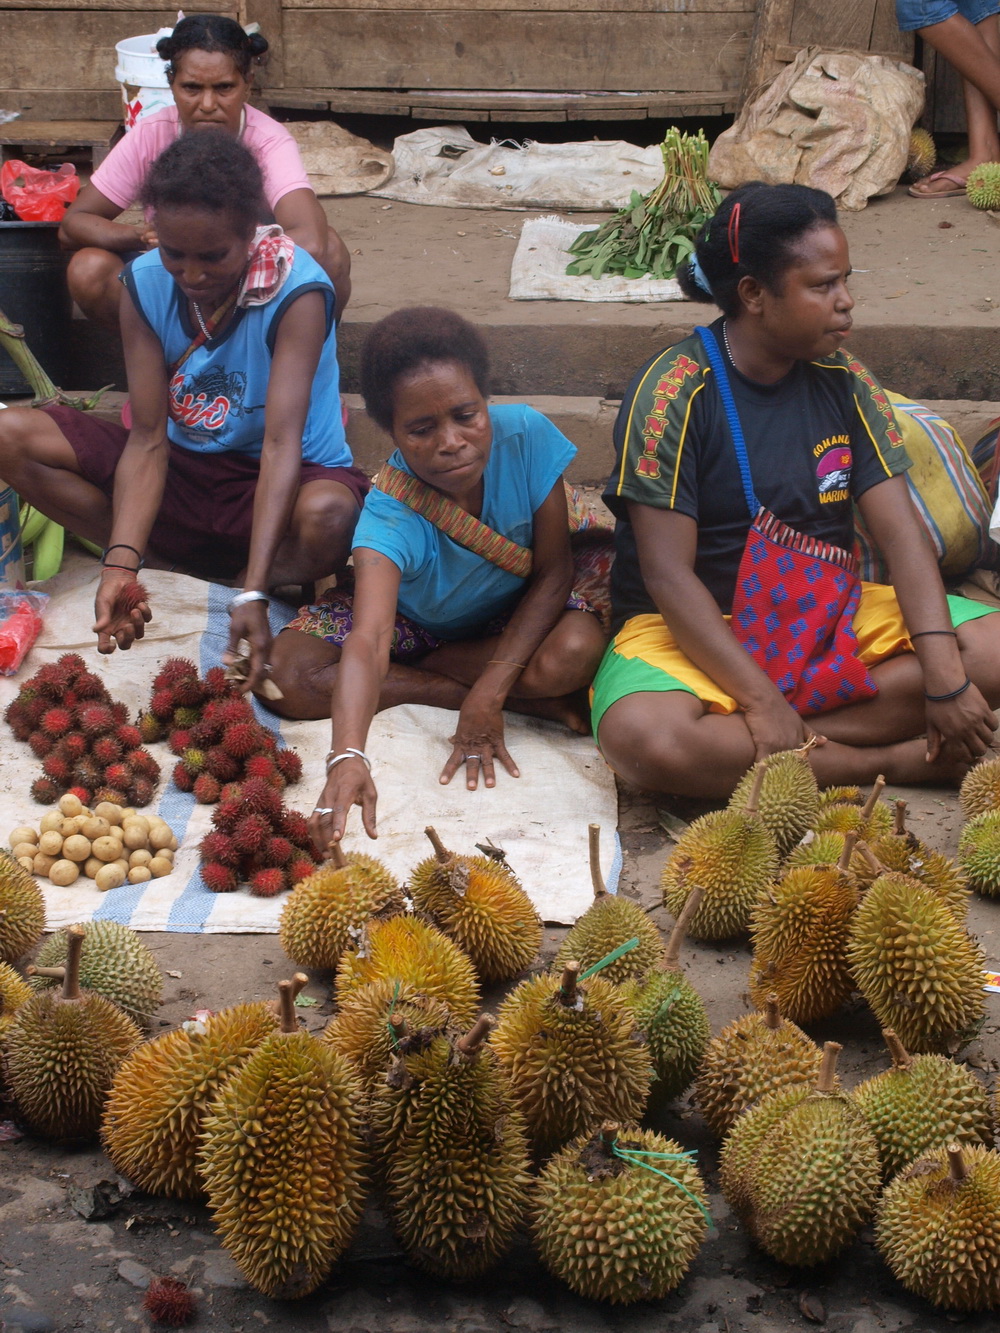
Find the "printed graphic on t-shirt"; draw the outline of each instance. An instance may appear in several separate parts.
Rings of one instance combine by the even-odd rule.
[[[853,459],[849,435],[843,434],[826,438],[814,447],[813,453],[817,460],[816,467],[819,500],[822,505],[846,501],[850,495],[850,478]]]
[[[243,407],[248,376],[242,371],[227,371],[220,367],[210,367],[187,378],[181,369],[172,377],[169,389],[169,415],[196,439],[200,433],[205,439],[222,429],[231,413],[239,417],[255,409]]]

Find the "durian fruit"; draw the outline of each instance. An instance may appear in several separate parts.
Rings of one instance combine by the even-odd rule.
[[[907,1050],[921,1052],[945,1049],[969,1040],[984,1018],[983,981],[984,957],[978,945],[931,890],[904,875],[886,874],[873,881],[852,921],[848,949],[853,978],[882,1026],[894,1029]]]
[[[607,893],[600,867],[600,826],[592,823],[589,827],[590,872],[595,901],[577,921],[565,938],[553,962],[553,971],[560,971],[570,960],[577,960],[584,971],[631,939],[638,939],[638,945],[601,970],[604,980],[618,983],[644,977],[663,960],[663,946],[659,931],[639,904],[623,895]]]
[[[0,962],[0,1052],[2,1052],[5,1033],[12,1024],[15,1013],[25,1001],[31,997],[32,991],[17,972],[6,963]],[[0,1087],[2,1087],[2,1062],[0,1062]]]
[[[369,918],[384,911],[399,912],[404,908],[403,893],[396,879],[376,858],[360,853],[345,853],[339,844],[332,844],[329,860],[294,887],[283,908],[279,926],[279,938],[286,955],[298,966],[319,969],[335,969],[344,950],[357,940],[357,933]]]
[[[1000,162],[987,162],[975,167],[969,174],[966,181],[966,192],[969,202],[978,209],[989,210],[1000,208]]]
[[[582,1134],[553,1156],[540,1175],[534,1198],[532,1230],[542,1260],[551,1272],[582,1297],[621,1304],[659,1299],[679,1286],[707,1232],[707,1201],[705,1187],[696,1168],[677,1142],[646,1130],[607,1122],[596,1134]]]
[[[580,985],[578,964],[573,959],[560,977],[545,975],[523,981],[502,1003],[490,1043],[510,1078],[516,1102],[524,1116],[537,1153],[546,1155],[580,1133],[591,1131],[606,1118],[634,1122],[641,1118],[653,1073],[647,1048],[636,1029],[633,1013],[614,986],[597,975]]]
[[[836,831],[830,830],[819,833],[810,830],[792,850],[782,867],[786,871],[804,866],[825,865],[834,865],[839,862],[843,853],[846,834]],[[856,868],[852,863],[851,870]]]
[[[365,1157],[362,1147],[357,1085],[347,1061],[304,1031],[299,1031],[290,982],[281,982],[282,1011],[280,1031],[267,1038],[225,1084],[203,1122],[198,1164],[216,1227],[226,1248],[248,1281],[264,1294],[281,1299],[304,1297],[321,1285],[350,1240],[363,1206]]]
[[[813,1084],[822,1059],[820,1050],[801,1029],[781,1016],[776,999],[772,995],[767,1001],[763,1012],[743,1016],[724,1028],[708,1045],[696,1085],[696,1100],[709,1127],[719,1137],[725,1137],[743,1111],[755,1105],[772,1092]]]
[[[967,1147],[954,1143],[926,1155],[899,1174],[886,1189],[880,1204],[876,1227],[876,1245],[897,1279],[909,1290],[940,1307],[960,1311],[992,1310],[1000,1307],[1000,1155],[981,1146]]]
[[[970,895],[966,876],[958,866],[946,856],[928,847],[906,828],[906,802],[898,799],[895,803],[895,824],[892,832],[875,838],[866,848],[870,855],[859,858],[855,870],[863,886],[867,887],[878,875],[887,871],[906,875],[925,885],[948,906],[958,923],[965,923]]]
[[[1000,758],[993,758],[982,761],[968,770],[962,782],[959,793],[959,801],[964,818],[968,820],[981,813],[1000,810]]]
[[[823,803],[813,829],[816,833],[832,832],[855,832],[859,838],[869,841],[890,830],[893,826],[894,810],[880,798],[885,786],[885,779],[880,775],[876,779],[866,801],[860,806],[853,801]]]
[[[993,1122],[987,1093],[973,1073],[948,1058],[934,1054],[911,1057],[892,1030],[884,1030],[883,1037],[894,1062],[892,1068],[860,1084],[852,1094],[876,1138],[884,1178],[888,1180],[913,1161],[952,1141],[963,1144],[993,1146]]]
[[[355,1071],[367,1106],[395,1056],[400,1030],[404,1029],[411,1037],[445,1030],[451,1023],[451,1013],[443,1001],[426,996],[412,986],[383,978],[369,983],[354,991],[326,1026],[321,1040],[349,1061]]]
[[[438,1276],[467,1279],[485,1272],[508,1250],[525,1213],[530,1183],[525,1126],[514,1106],[510,1085],[491,1048],[482,1044],[494,1021],[484,1014],[467,1034],[402,1032],[397,1058],[375,1094],[371,1110],[372,1138],[380,1147],[382,1171],[395,1229],[409,1256],[418,1266]]]
[[[820,809],[819,790],[805,748],[774,753],[764,760],[765,771],[758,801],[759,816],[773,836],[780,857],[785,857],[815,823]],[[754,779],[754,771],[750,770],[740,781],[729,804],[729,809],[741,809],[747,804]]]
[[[795,1023],[810,1022],[834,1013],[855,989],[846,955],[850,923],[859,901],[858,888],[849,868],[854,849],[855,834],[846,834],[840,860],[837,865],[811,865],[789,870],[780,882],[763,891],[755,906],[751,926],[753,949],[748,986],[751,1001],[761,1009],[772,992],[776,996],[782,1013]]]
[[[831,1042],[825,1044],[822,1065],[814,1086],[799,1086],[774,1093],[739,1119],[723,1146],[720,1160],[722,1189],[728,1202],[755,1240],[773,1259],[793,1266],[811,1266],[832,1258],[856,1236],[871,1216],[881,1184],[876,1141],[857,1105],[836,1086],[835,1071],[840,1045]]]
[[[162,998],[163,976],[151,953],[134,930],[115,922],[101,920],[83,924],[84,936],[80,968],[80,984],[86,989],[104,996],[119,1006],[141,1027],[148,1028]],[[48,939],[27,971],[32,987],[37,990],[50,988],[62,981],[67,949],[67,932],[61,929]]]
[[[633,979],[621,984],[621,996],[632,1010],[637,1028],[644,1033],[654,1068],[654,1079],[650,1092],[650,1110],[658,1111],[681,1095],[693,1080],[700,1067],[710,1035],[710,1025],[703,1001],[680,968],[680,952],[686,933],[688,921],[700,905],[701,889],[691,891],[669,939],[662,966],[641,980]]]
[[[42,935],[45,925],[44,899],[33,876],[5,849],[0,849],[0,962],[13,963],[35,947]]]
[[[860,806],[864,804],[864,799],[860,787],[852,785],[834,786],[822,788],[819,793],[819,807],[820,811],[831,805],[852,804]]]
[[[141,1031],[115,1004],[101,996],[79,990],[80,954],[84,937],[81,927],[70,927],[65,975],[61,991],[48,991],[34,995],[17,1009],[5,1039],[7,1087],[22,1121],[31,1133],[62,1143],[78,1143],[97,1137],[103,1106],[119,1065],[141,1041]]]
[[[433,827],[425,830],[435,854],[420,863],[410,875],[409,889],[416,911],[426,913],[438,928],[468,954],[483,982],[508,980],[526,969],[535,957],[542,938],[542,922],[532,902],[508,866],[485,856],[460,856],[446,850]]]
[[[234,1006],[204,1018],[195,1019],[140,1046],[118,1069],[106,1104],[102,1126],[103,1147],[117,1170],[146,1193],[174,1198],[199,1199],[205,1193],[195,1165],[203,1118],[225,1082],[278,1026],[272,1006],[264,1002]]]
[[[398,915],[366,923],[358,944],[342,953],[335,980],[337,1005],[343,1007],[352,994],[368,983],[380,979],[397,980],[447,1005],[455,1022],[462,1025],[472,1023],[479,1008],[479,990],[474,969],[467,955],[454,943],[433,926],[412,915]]]
[[[778,857],[774,839],[757,812],[757,802],[766,771],[764,763],[757,764],[745,808],[711,812],[696,819],[680,838],[663,871],[662,882],[665,906],[677,918],[693,885],[705,889],[701,905],[689,925],[690,934],[698,939],[715,940],[729,938],[747,931],[753,906],[761,890],[774,881],[778,866]]]
[[[929,174],[935,166],[937,155],[934,139],[926,129],[918,126],[911,130],[905,177],[911,182],[921,179]]]
[[[992,898],[1000,897],[1000,810],[990,810],[975,816],[965,825],[960,836],[958,854],[961,867],[968,879],[970,886],[979,893]]]

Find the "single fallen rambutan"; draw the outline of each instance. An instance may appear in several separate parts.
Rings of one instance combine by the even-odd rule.
[[[52,779],[42,775],[32,783],[30,794],[35,801],[42,804],[53,804],[61,793],[60,788]]]
[[[160,775],[160,766],[154,757],[146,750],[141,747],[130,749],[124,756],[123,762],[138,776],[146,778],[155,783]]]
[[[225,893],[235,891],[238,885],[237,875],[233,869],[217,862],[206,862],[201,865],[201,876],[206,888],[215,893]]]
[[[175,707],[172,691],[168,688],[155,688],[151,698],[149,711],[155,719],[162,723],[169,723]]]
[[[131,769],[125,764],[119,761],[106,766],[104,776],[104,780],[107,785],[126,791],[131,783],[133,775]]]
[[[55,743],[53,738],[38,729],[31,732],[27,738],[28,745],[37,757],[43,758],[52,751]]]
[[[155,784],[145,777],[136,775],[127,789],[127,794],[130,804],[137,807],[143,807],[149,804],[153,798],[155,790]]]
[[[43,714],[40,721],[40,729],[51,737],[58,738],[62,736],[72,728],[74,720],[72,712],[61,706],[55,706],[46,710]]]
[[[165,735],[163,725],[153,712],[145,711],[140,714],[137,729],[139,733],[142,743],[149,744],[157,743]]]
[[[279,795],[270,784],[261,779],[248,778],[241,785],[241,801],[245,811],[265,816],[269,822],[278,820],[282,811],[282,803]]]
[[[270,898],[282,892],[286,887],[285,876],[281,869],[274,867],[257,870],[251,877],[249,881],[250,892],[255,896]]]
[[[179,761],[175,766],[172,772],[172,780],[179,790],[186,792],[192,791],[194,781],[183,762]]]
[[[61,751],[68,757],[74,760],[78,760],[88,753],[90,743],[88,739],[81,731],[72,730],[60,739],[59,744]]]
[[[277,753],[275,760],[278,770],[289,784],[297,783],[302,777],[302,761],[297,752],[289,748],[280,748]]]
[[[200,720],[198,707],[193,706],[176,706],[172,715],[172,726],[181,728],[188,729]]]
[[[234,868],[238,866],[240,858],[240,854],[236,848],[232,839],[229,835],[216,831],[212,831],[205,835],[199,846],[199,852],[202,859],[207,862],[217,862],[222,865]]]
[[[312,849],[311,837],[307,818],[299,811],[285,809],[277,823],[278,830],[297,847],[309,849],[310,853]]]
[[[91,788],[83,785],[73,785],[68,788],[68,793],[77,797],[83,805],[88,806],[93,798],[93,792]]]
[[[229,696],[232,692],[232,687],[226,677],[224,667],[216,666],[209,669],[202,680],[207,695],[212,699],[217,699]]]
[[[190,729],[184,728],[176,728],[169,731],[168,739],[168,746],[175,755],[182,756],[185,750],[191,747],[191,733]]]
[[[103,683],[96,674],[85,670],[75,678],[73,689],[80,700],[103,700],[107,698],[107,691]]]
[[[95,760],[106,766],[112,764],[122,758],[123,748],[117,738],[112,734],[106,734],[96,738],[92,745],[91,752]]]
[[[54,751],[43,760],[42,769],[44,775],[59,784],[63,789],[69,785],[73,769],[71,761],[61,754]]]
[[[179,681],[192,676],[198,677],[198,670],[196,664],[189,659],[174,657],[164,661],[154,679],[153,686],[154,690],[173,686]]]
[[[128,804],[128,800],[124,791],[108,785],[97,787],[94,793],[94,804],[107,803],[115,804],[125,808]]]
[[[286,870],[290,883],[294,886],[314,873],[317,864],[300,850],[296,849]]]
[[[194,778],[203,771],[205,766],[205,752],[192,747],[189,747],[182,752],[181,759],[185,766]]]
[[[153,1320],[171,1327],[182,1327],[192,1322],[195,1312],[195,1298],[185,1284],[171,1277],[155,1277],[149,1284],[143,1302],[143,1307]]]
[[[245,759],[259,751],[262,729],[256,722],[238,722],[228,726],[224,732],[220,744],[228,754],[237,759]]]
[[[262,851],[271,832],[268,821],[261,814],[247,814],[240,819],[233,830],[233,840],[237,850],[244,854],[252,855]]]
[[[114,734],[125,752],[137,750],[143,745],[143,738],[138,725],[127,723],[120,726]]]
[[[239,761],[235,759],[220,747],[217,746],[207,751],[205,759],[205,769],[222,783],[231,782],[240,776],[240,766]]]
[[[202,772],[196,777],[193,784],[193,791],[196,801],[202,804],[215,804],[219,799],[221,787],[217,779],[210,774]]]
[[[265,845],[263,853],[265,861],[268,866],[285,868],[292,859],[294,849],[290,841],[280,836],[271,836]]]
[[[115,721],[111,705],[101,704],[89,704],[79,712],[79,725],[84,734],[92,738],[108,733],[115,729]]]

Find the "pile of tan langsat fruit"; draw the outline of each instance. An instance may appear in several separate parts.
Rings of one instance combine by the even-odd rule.
[[[278,999],[235,1006],[145,1041],[143,1033],[160,1000],[160,973],[134,933],[104,921],[52,935],[25,979],[10,965],[0,966],[0,1040],[7,1097],[28,1132],[66,1144],[100,1137],[116,1169],[149,1194],[207,1201],[221,1239],[248,1280],[266,1295],[301,1298],[322,1285],[349,1243],[369,1190],[378,1191],[411,1262],[443,1278],[470,1278],[495,1265],[526,1226],[546,1266],[582,1296],[621,1303],[658,1298],[679,1286],[711,1225],[706,1190],[690,1150],[641,1124],[690,1088],[721,1147],[721,1185],[732,1211],[763,1251],[785,1264],[811,1266],[839,1254],[873,1218],[878,1248],[903,1285],[948,1310],[983,1310],[1000,1306],[1000,1156],[994,1150],[994,1108],[978,1077],[952,1058],[984,1020],[983,955],[965,925],[970,880],[987,892],[1000,882],[1000,851],[979,831],[1000,801],[1000,764],[975,769],[961,797],[972,820],[959,865],[928,849],[905,827],[905,808],[849,788],[819,792],[804,755],[776,754],[747,774],[728,807],[692,822],[664,867],[663,896],[677,923],[667,942],[636,903],[603,890],[595,828],[591,835],[594,903],[567,936],[550,970],[534,969],[543,923],[504,861],[453,853],[430,829],[431,852],[402,886],[376,858],[340,850],[294,888],[281,914],[280,941],[295,965],[332,972],[336,1012],[319,1038],[299,1028],[294,1001],[304,975],[281,983]],[[680,967],[682,941],[739,938],[752,937],[749,991],[758,1008],[712,1037],[704,1006]],[[882,1026],[892,1066],[849,1093],[839,1083],[835,1042],[820,1049],[802,1029],[861,993]],[[28,871],[7,855],[0,865],[0,957],[13,964],[35,948],[45,925],[41,893]],[[481,1013],[480,984],[509,983],[495,1016]]]

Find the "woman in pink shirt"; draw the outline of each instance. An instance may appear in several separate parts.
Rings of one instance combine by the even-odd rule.
[[[267,204],[286,234],[319,263],[334,283],[339,320],[350,296],[350,254],[329,223],[311,187],[294,139],[280,123],[249,105],[253,64],[268,50],[268,42],[259,34],[248,35],[234,19],[211,14],[187,16],[156,46],[160,56],[171,63],[167,71],[176,105],[141,119],[107,156],[66,214],[59,232],[63,247],[75,251],[68,268],[69,291],[86,315],[110,327],[117,327],[121,288],[118,277],[127,260],[157,244],[156,235],[148,220],[136,228],[115,220],[139,198],[148,167],[180,134],[208,126],[225,129],[238,137],[254,154],[263,173]]]

